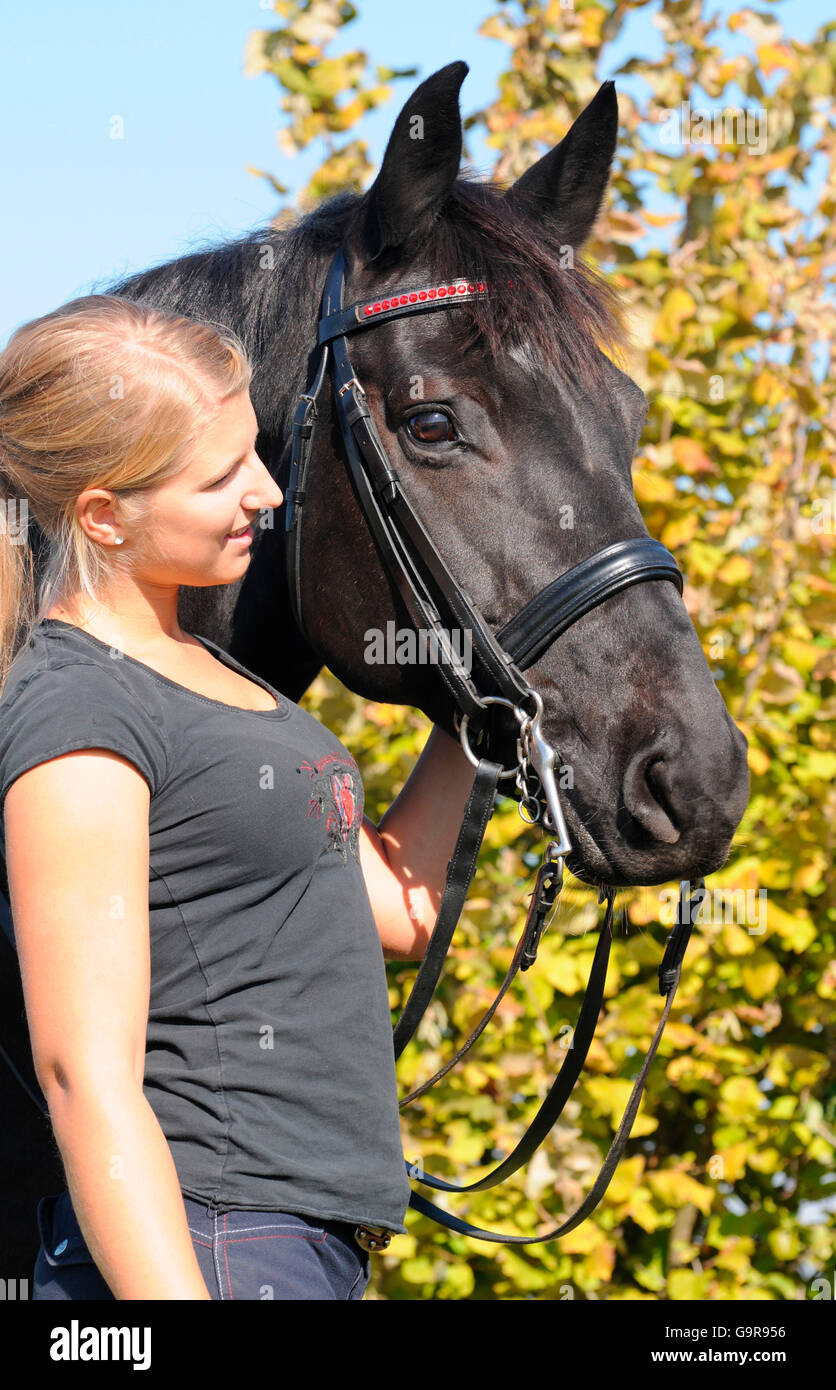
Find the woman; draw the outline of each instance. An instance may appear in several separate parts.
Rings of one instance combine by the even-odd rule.
[[[106,295],[91,294],[19,328],[0,357],[0,474],[6,524],[0,541],[0,804],[10,896],[33,1058],[65,1170],[67,1190],[40,1201],[36,1299],[361,1299],[371,1272],[364,1225],[401,1233],[410,1190],[402,1154],[384,958],[421,959],[432,929],[474,771],[457,742],[435,727],[412,775],[378,829],[365,817],[359,768],[333,733],[210,641],[180,629],[178,587],[234,583],[248,568],[254,524],[270,523],[283,495],[254,450],[258,424],[249,396],[251,369],[240,341],[229,331]],[[26,534],[10,524],[27,505],[50,542],[49,563],[37,597]]]

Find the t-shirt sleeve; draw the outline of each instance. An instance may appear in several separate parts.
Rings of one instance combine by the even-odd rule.
[[[148,784],[153,797],[165,779],[168,765],[168,747],[164,729],[116,674],[98,665],[80,661],[39,669],[19,687],[8,706],[0,700],[0,815],[10,786],[22,773],[50,759],[72,751],[100,748],[116,753],[133,763]]]

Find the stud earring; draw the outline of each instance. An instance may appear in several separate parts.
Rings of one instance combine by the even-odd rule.
[[[124,538],[120,536],[115,538],[114,544],[117,545],[121,545],[123,542]]]

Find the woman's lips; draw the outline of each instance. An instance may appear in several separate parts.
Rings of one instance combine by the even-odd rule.
[[[252,523],[241,533],[236,535],[232,533],[228,534],[226,540],[243,544],[248,544],[253,540],[254,529]]]

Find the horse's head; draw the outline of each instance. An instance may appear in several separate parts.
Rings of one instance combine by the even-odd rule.
[[[611,542],[648,535],[632,490],[631,465],[648,408],[642,391],[597,345],[619,343],[610,291],[578,257],[600,208],[617,139],[615,87],[606,83],[563,140],[508,189],[459,178],[462,136],[457,93],[468,67],[454,62],[420,85],[397,118],[378,177],[347,226],[345,303],[463,277],[491,282],[491,295],[450,310],[389,320],[350,337],[351,358],[399,483],[451,572],[496,633],[549,581]],[[545,701],[543,730],[560,757],[565,815],[575,849],[567,864],[580,878],[614,884],[650,884],[707,874],[722,865],[748,797],[746,742],[726,710],[685,607],[674,584],[642,582],[610,598],[575,622],[524,674]],[[388,579],[347,478],[331,402],[312,457],[302,565],[307,628],[330,668],[353,689],[373,699],[417,706],[453,733],[451,697],[432,663],[368,663],[363,633],[409,623]]]

